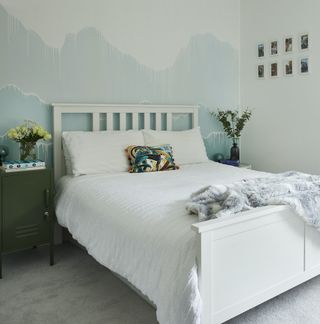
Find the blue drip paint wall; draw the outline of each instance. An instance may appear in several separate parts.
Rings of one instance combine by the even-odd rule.
[[[208,112],[219,108],[233,108],[238,106],[238,65],[238,51],[228,43],[218,39],[211,33],[203,33],[192,36],[187,45],[181,49],[172,66],[161,70],[155,70],[140,63],[132,56],[117,49],[95,28],[84,27],[78,34],[68,34],[61,49],[51,47],[44,42],[37,33],[28,29],[17,19],[8,13],[4,7],[0,5],[0,133],[0,143],[9,143],[11,150],[11,158],[18,158],[18,145],[8,141],[5,136],[6,131],[27,119],[36,121],[51,131],[52,123],[50,103],[56,102],[99,103],[141,103],[145,102],[155,104],[200,104],[200,125],[209,157],[218,152],[228,153],[229,142],[214,133],[223,129]],[[51,160],[51,145],[40,146],[40,157]],[[73,119],[64,124],[66,129],[73,128],[71,124],[77,122]],[[179,129],[180,118],[175,121],[175,128]]]

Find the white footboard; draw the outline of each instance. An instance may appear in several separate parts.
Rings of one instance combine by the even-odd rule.
[[[207,221],[193,225],[199,236],[199,247],[198,258],[200,290],[203,303],[202,324],[212,324],[221,323],[287,290],[315,276],[320,274],[320,233],[308,225],[287,206],[270,206],[242,213],[231,219],[222,220],[220,219]]]

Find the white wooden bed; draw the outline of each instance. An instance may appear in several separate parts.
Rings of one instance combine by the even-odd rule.
[[[197,261],[199,269],[200,291],[203,304],[201,324],[210,324],[221,323],[251,308],[320,274],[320,234],[313,228],[305,224],[303,220],[292,212],[288,206],[271,206],[237,214],[234,218],[225,220],[221,219],[211,220],[193,225],[191,230],[196,231],[198,239],[198,248]],[[166,129],[171,131],[174,114],[190,114],[192,118],[192,126],[196,126],[198,122],[198,106],[150,105],[103,105],[81,104],[53,104],[54,126],[54,165],[55,179],[58,180],[64,173],[64,163],[61,140],[63,114],[72,113],[81,113],[92,114],[92,131],[100,130],[100,116],[105,116],[108,130],[113,130],[113,114],[119,114],[120,131],[127,129],[127,118],[126,114],[130,114],[130,124],[134,130],[139,128],[139,113],[143,116],[145,129],[150,129],[150,114],[155,114],[155,123],[156,129],[161,130],[162,114],[166,115]]]

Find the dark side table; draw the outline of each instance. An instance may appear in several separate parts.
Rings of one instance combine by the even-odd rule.
[[[44,169],[40,170],[33,170],[13,172],[8,172],[0,171],[0,278],[2,278],[2,254],[9,253],[42,245],[47,244],[49,245],[50,266],[54,264],[54,226],[55,220],[53,206],[53,174],[51,169]]]

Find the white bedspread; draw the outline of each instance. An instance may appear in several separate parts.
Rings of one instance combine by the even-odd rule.
[[[157,318],[160,324],[200,324],[201,306],[196,265],[196,235],[191,229],[191,225],[197,222],[197,217],[187,214],[185,207],[191,193],[208,184],[227,184],[245,178],[261,176],[260,172],[221,165],[213,162],[182,166],[181,170],[138,174],[121,173],[110,175],[93,175],[74,177],[66,176],[59,181],[56,205],[56,212],[59,223],[69,229],[75,239],[84,246],[97,261],[128,280],[152,301],[157,307]]]

